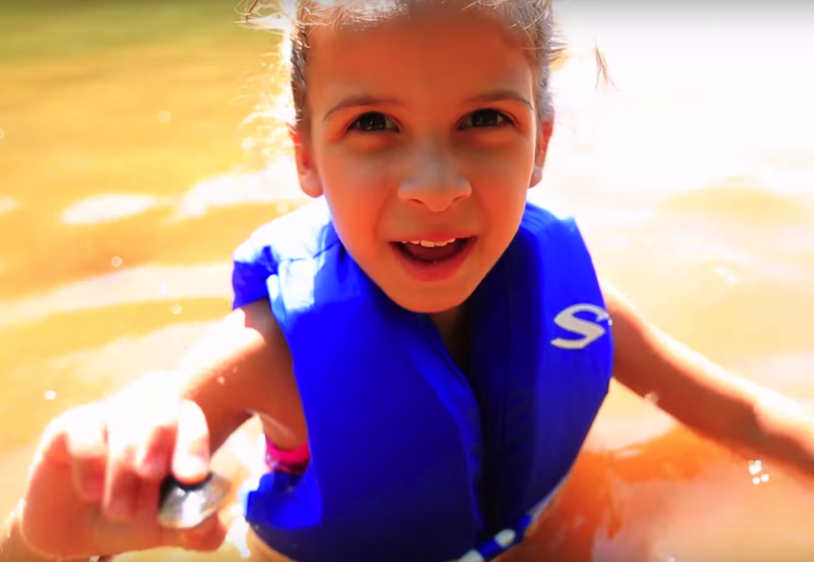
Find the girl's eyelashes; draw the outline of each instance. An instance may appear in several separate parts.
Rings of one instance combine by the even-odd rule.
[[[460,123],[459,128],[463,129],[474,128],[496,128],[512,124],[512,119],[502,112],[494,109],[486,108],[477,110],[466,116]],[[391,118],[380,112],[366,112],[355,119],[348,128],[349,131],[354,131],[364,133],[372,133],[398,130],[398,127]]]
[[[461,124],[461,128],[493,128],[512,123],[511,119],[503,113],[497,110],[488,108],[477,110],[465,117]]]
[[[365,133],[395,130],[397,128],[391,119],[382,113],[378,112],[368,112],[363,114],[351,123],[348,130],[353,130]]]

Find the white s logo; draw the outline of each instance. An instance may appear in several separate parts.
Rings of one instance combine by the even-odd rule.
[[[569,332],[583,336],[579,339],[569,339],[557,338],[551,341],[551,344],[559,348],[575,350],[584,348],[604,335],[607,330],[598,323],[609,319],[609,314],[603,309],[597,306],[589,304],[578,304],[561,311],[554,319],[554,323],[561,328]],[[593,322],[576,317],[575,314],[581,312],[592,312],[597,319]]]

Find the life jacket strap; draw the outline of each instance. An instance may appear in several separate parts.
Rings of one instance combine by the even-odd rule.
[[[525,537],[526,532],[540,516],[555,497],[565,483],[567,474],[544,499],[539,502],[528,512],[517,520],[514,525],[502,530],[491,538],[486,540],[468,552],[455,562],[490,562],[520,543]]]

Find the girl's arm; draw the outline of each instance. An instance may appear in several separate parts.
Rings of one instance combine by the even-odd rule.
[[[293,374],[291,356],[285,339],[270,309],[268,301],[264,299],[244,306],[234,311],[218,326],[211,330],[185,354],[175,375],[178,397],[198,403],[205,415],[209,426],[211,452],[215,452],[237,428],[254,414],[260,414],[278,427],[283,447],[291,432],[297,445],[304,437],[305,425],[300,406],[298,390]]]
[[[188,532],[161,529],[151,512],[154,508],[142,496],[148,492],[157,495],[159,483],[169,468],[164,460],[162,474],[143,474],[144,458],[167,459],[167,450],[177,460],[198,460],[194,469],[205,471],[210,451],[215,451],[252,413],[264,413],[287,430],[299,417],[288,348],[266,302],[258,301],[235,311],[190,350],[178,370],[147,375],[109,399],[69,410],[48,425],[31,468],[22,507],[13,514],[0,537],[0,562],[40,562],[52,559],[71,560],[90,553],[102,554],[180,545],[192,550],[210,550],[218,547],[226,532],[217,517]],[[103,505],[101,488],[91,493],[87,477],[76,479],[74,473],[104,478],[111,500],[125,498],[130,507],[128,516],[119,513],[114,520]],[[180,407],[183,399],[196,403],[198,408]]]
[[[692,429],[721,443],[757,458],[770,459],[810,478],[814,478],[814,419],[806,413],[800,405],[774,391],[733,374],[673,339],[646,321],[609,284],[603,283],[603,291],[613,324],[612,329],[615,345],[614,378],[640,396],[651,395],[661,409]]]

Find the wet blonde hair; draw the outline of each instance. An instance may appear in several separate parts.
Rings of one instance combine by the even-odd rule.
[[[443,4],[460,3],[463,10],[480,9],[495,15],[505,21],[508,30],[519,33],[527,48],[529,60],[536,72],[537,80],[535,93],[538,118],[542,120],[551,119],[553,112],[549,84],[551,67],[563,54],[564,46],[555,27],[552,9],[553,0],[253,0],[244,12],[246,23],[252,27],[275,31],[281,34],[278,74],[271,81],[278,86],[285,84],[285,89],[266,96],[263,105],[253,118],[282,120],[300,130],[308,126],[306,71],[309,51],[309,30],[315,26],[372,25],[383,19],[390,19]]]

